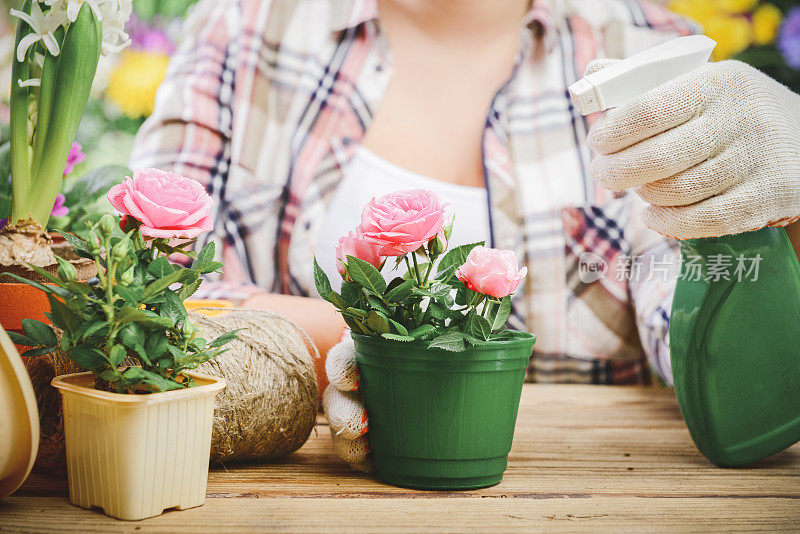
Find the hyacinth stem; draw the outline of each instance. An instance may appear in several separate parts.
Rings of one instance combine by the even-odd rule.
[[[29,146],[28,114],[30,87],[20,87],[18,81],[30,79],[30,63],[28,59],[19,63],[16,58],[16,47],[22,39],[30,33],[30,27],[21,21],[17,26],[16,43],[14,51],[15,56],[12,65],[12,76],[10,92],[10,152],[12,175],[12,223],[26,219],[26,202],[31,180],[31,166]],[[26,0],[21,8],[26,14],[31,12],[31,0]]]
[[[70,24],[66,31],[56,35],[59,39],[63,34],[63,43],[58,57],[46,52],[38,98],[37,117],[32,149],[28,133],[28,102],[31,92],[26,88],[18,88],[18,79],[27,80],[30,75],[30,64],[33,60],[33,46],[23,62],[14,61],[12,81],[11,129],[12,177],[13,196],[12,205],[12,221],[32,219],[45,229],[62,181],[64,168],[87,102],[99,59],[102,39],[101,25],[88,4],[83,4],[76,20]],[[28,25],[21,21],[18,25],[17,42],[29,32]],[[29,13],[32,5],[28,0],[22,8]]]

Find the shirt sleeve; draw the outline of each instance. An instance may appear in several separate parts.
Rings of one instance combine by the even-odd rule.
[[[627,263],[628,287],[635,313],[637,327],[643,348],[652,368],[661,379],[671,387],[672,383],[669,343],[669,329],[670,315],[675,287],[680,268],[680,251],[676,240],[661,235],[646,227],[641,221],[641,213],[646,204],[632,192],[628,194],[631,209],[625,231],[630,247],[630,254],[623,260]]]
[[[217,259],[225,263],[224,275],[211,276],[205,280],[195,298],[228,298],[234,300],[245,298],[258,290],[244,268],[240,253],[232,244],[230,234],[234,229],[225,193],[231,161],[231,146],[233,114],[233,101],[238,49],[237,38],[241,24],[241,4],[232,0],[204,0],[197,5],[183,27],[181,44],[169,64],[166,76],[157,93],[154,111],[140,130],[135,141],[130,164],[131,168],[157,168],[174,172],[196,180],[204,185],[214,201],[213,215],[214,229],[198,238],[197,249],[211,241],[215,242]]]

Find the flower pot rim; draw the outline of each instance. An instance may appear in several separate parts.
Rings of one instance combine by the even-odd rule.
[[[184,370],[184,374],[198,381],[199,385],[194,387],[177,390],[145,394],[131,394],[102,391],[86,385],[94,378],[94,374],[90,372],[83,372],[57,376],[51,381],[51,385],[60,390],[62,394],[73,394],[95,398],[99,401],[141,406],[168,403],[188,397],[193,397],[218,392],[226,387],[226,379]]]
[[[514,331],[525,335],[522,337],[511,340],[500,340],[488,341],[484,345],[468,347],[465,351],[457,352],[447,351],[443,349],[435,348],[428,348],[428,341],[400,341],[387,339],[380,336],[374,336],[355,333],[351,331],[352,340],[363,343],[382,344],[393,346],[400,346],[418,350],[440,351],[445,353],[457,355],[472,352],[480,352],[493,351],[499,348],[508,349],[526,345],[531,343],[535,343],[538,339],[536,335],[526,331]]]

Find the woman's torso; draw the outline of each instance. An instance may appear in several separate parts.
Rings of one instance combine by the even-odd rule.
[[[600,55],[626,55],[625,42],[643,48],[690,28],[659,7],[616,0],[573,1],[576,11],[565,18],[547,11],[543,2],[535,1],[527,26],[521,29],[512,75],[491,97],[476,139],[465,136],[474,160],[476,144],[480,159],[464,168],[477,169],[486,193],[489,245],[513,250],[529,268],[528,280],[515,297],[511,326],[535,331],[539,337],[529,377],[536,380],[611,383],[642,382],[648,373],[642,345],[651,352],[664,342],[671,283],[650,284],[643,293],[639,284],[611,275],[626,256],[671,252],[671,244],[642,226],[638,219],[639,202],[631,195],[617,198],[594,185],[587,173],[591,154],[584,141],[589,123],[572,109],[565,88],[579,77],[589,60]],[[218,13],[231,27],[213,21],[213,12],[228,8],[210,6],[209,25],[197,21],[196,38],[209,40],[224,51],[221,73],[202,71],[196,83],[220,106],[213,125],[225,132],[226,143],[208,148],[200,130],[178,150],[176,170],[191,173],[179,160],[210,152],[208,187],[219,198],[218,209],[226,222],[218,238],[226,244],[226,270],[273,291],[313,296],[311,264],[347,169],[363,142],[380,152],[392,136],[370,128],[389,92],[394,66],[391,50],[378,25],[375,1],[279,2],[239,1],[239,17]],[[607,265],[609,275],[586,282],[579,269],[587,253]],[[157,112],[148,125],[151,129],[168,120],[169,110]],[[468,170],[454,174],[475,185],[475,173]],[[203,116],[204,101],[182,114]],[[424,123],[412,127],[423,137]],[[435,177],[454,182],[446,173]],[[226,41],[224,31],[237,32]]]

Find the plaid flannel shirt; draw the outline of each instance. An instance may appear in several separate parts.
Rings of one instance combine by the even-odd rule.
[[[315,296],[311,266],[315,240],[334,192],[383,95],[392,72],[391,55],[379,29],[376,0],[204,0],[186,23],[183,41],[158,92],[155,111],[139,133],[131,166],[165,168],[201,181],[215,199],[215,230],[200,241],[217,240],[218,258],[225,262],[224,279],[205,286],[205,296],[241,296],[247,287],[305,296]],[[511,78],[497,90],[487,117],[483,137],[483,154],[492,246],[514,250],[529,268],[529,276],[514,298],[510,325],[539,334],[527,375],[532,381],[619,384],[649,382],[651,365],[669,383],[668,323],[675,276],[643,276],[656,265],[675,256],[675,243],[644,227],[640,221],[641,200],[630,194],[613,194],[596,186],[587,172],[592,154],[585,141],[592,118],[581,117],[570,103],[566,87],[581,76],[587,63],[595,57],[623,57],[673,37],[695,32],[695,27],[660,6],[635,0],[566,0],[561,3],[535,0],[520,30],[520,47]],[[605,276],[593,277],[586,265],[607,266]]]

